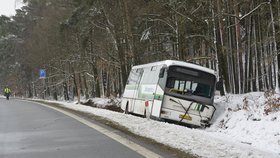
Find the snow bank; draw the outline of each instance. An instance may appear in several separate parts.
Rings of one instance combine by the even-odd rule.
[[[213,119],[213,124],[210,128],[204,129],[191,129],[186,127],[147,119],[115,112],[103,109],[74,104],[75,103],[55,102],[63,105],[64,107],[104,117],[121,125],[126,127],[132,132],[136,134],[156,140],[156,141],[202,157],[216,158],[217,157],[240,157],[245,158],[249,157],[253,158],[272,157],[280,157],[280,112],[275,112],[268,115],[264,114],[264,106],[266,99],[262,93],[249,93],[251,94],[239,95],[229,95],[225,97],[216,97],[215,105],[217,109]],[[108,102],[101,99],[99,103],[105,106]]]
[[[220,97],[216,98],[216,104],[219,109],[218,118],[216,118],[214,124],[208,129],[205,131],[210,131],[215,133],[219,136],[228,139],[232,142],[237,143],[242,143],[264,152],[269,152],[274,153],[280,157],[280,112],[273,112],[266,115],[265,112],[265,102],[268,100],[265,98],[263,93],[250,93],[243,95],[232,95],[225,97]]]

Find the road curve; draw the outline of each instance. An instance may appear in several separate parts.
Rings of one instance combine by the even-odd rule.
[[[8,101],[0,98],[0,157],[3,158],[78,158],[129,158],[156,157],[162,157],[155,153],[122,137],[111,132],[90,122],[76,116],[75,115],[71,116],[43,106],[33,103],[12,99]]]

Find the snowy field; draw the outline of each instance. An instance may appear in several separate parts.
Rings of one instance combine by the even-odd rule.
[[[156,140],[156,141],[198,156],[203,157],[215,158],[219,157],[262,158],[267,158],[280,157],[280,111],[276,112],[269,112],[268,115],[264,112],[266,101],[271,99],[264,98],[264,93],[251,93],[243,95],[228,95],[224,97],[215,97],[215,105],[217,109],[210,128],[202,129],[192,129],[182,126],[156,121],[116,112],[100,108],[95,108],[82,105],[78,105],[74,103],[69,103],[53,101],[48,101],[61,104],[64,107],[100,116],[110,120],[127,128],[132,132],[136,134]],[[97,98],[92,101],[102,107],[108,104],[109,99],[99,99]]]

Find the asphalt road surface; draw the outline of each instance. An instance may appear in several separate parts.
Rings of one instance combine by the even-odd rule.
[[[149,146],[144,147],[143,143],[140,145],[124,138],[118,135],[110,134],[107,130],[102,128],[98,130],[94,129],[95,124],[93,122],[87,123],[82,123],[76,119],[50,108],[34,103],[12,99],[10,100],[0,99],[0,158],[131,158],[154,157],[174,157],[160,151],[154,151],[147,149]]]

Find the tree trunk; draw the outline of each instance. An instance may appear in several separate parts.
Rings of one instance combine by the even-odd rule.
[[[252,72],[253,72],[251,68],[252,66],[252,61],[253,59],[251,53],[251,26],[252,28],[251,23],[251,16],[249,16],[247,26],[247,32],[248,36],[247,34],[248,39],[247,46],[247,54],[246,59],[247,63],[244,65],[247,65],[246,70],[246,82],[243,83],[246,83],[245,93],[250,92],[248,91],[252,91],[252,83],[253,77]]]
[[[241,47],[241,41],[240,26],[240,22],[239,18],[235,18],[235,28],[236,52],[236,70],[237,78],[238,88],[238,92],[239,94],[242,93],[242,88],[241,90],[242,84],[241,79],[243,79],[242,76],[241,77],[243,71],[242,70],[242,54],[240,49]],[[234,0],[234,12],[236,17],[239,17],[240,11],[239,4],[238,0]]]
[[[255,88],[256,86],[255,90],[257,91],[260,91],[260,85],[259,72],[259,68],[258,53],[257,42],[256,27],[256,23],[254,18],[253,20],[253,29],[254,45],[254,58],[253,63],[254,61],[253,68],[253,72],[255,73],[253,73],[255,80]]]
[[[218,47],[217,54],[218,52],[218,57],[219,69],[220,69],[219,73],[220,73],[219,75],[222,80],[225,80],[225,87],[227,92],[231,91],[232,87],[230,83],[232,83],[230,79],[231,77],[231,75],[229,67],[229,53],[226,53],[227,50],[225,48],[225,31],[222,14],[222,2],[221,0],[217,0],[217,5],[218,15],[219,33],[220,38],[219,39],[220,43],[220,47]],[[212,13],[212,17],[214,20],[214,13]],[[215,25],[214,23],[214,27],[215,29]],[[216,39],[217,41],[219,40],[217,39]]]
[[[279,88],[278,77],[279,79],[278,74],[278,58],[277,45],[276,41],[275,24],[274,17],[272,7],[271,0],[269,0],[270,4],[269,2],[270,10],[271,17],[272,27],[272,32],[273,48],[274,48],[273,51],[273,58],[275,66],[274,65],[275,77],[274,75],[275,81],[275,90],[278,94],[279,92]]]
[[[83,78],[85,90],[85,95],[86,99],[89,99],[89,93],[88,90],[89,92],[88,88],[89,90],[86,78],[86,74],[84,72],[83,74]]]
[[[72,65],[73,78],[75,90],[77,95],[78,103],[79,105],[80,103],[80,85],[79,81],[78,76],[75,71],[73,66]]]

